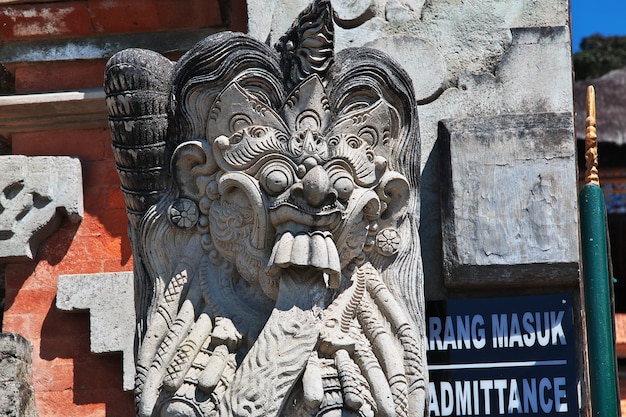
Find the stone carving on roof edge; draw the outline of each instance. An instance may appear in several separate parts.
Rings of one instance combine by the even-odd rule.
[[[175,64],[151,51],[133,49],[117,53],[107,64],[105,85],[114,152],[129,216],[129,233],[133,247],[137,319],[135,396],[138,416],[421,416],[425,414],[427,381],[424,346],[422,275],[417,221],[419,206],[419,139],[416,108],[410,79],[402,69],[379,51],[363,48],[333,52],[332,12],[329,1],[321,0],[309,6],[273,49],[247,36],[226,31],[201,41]]]

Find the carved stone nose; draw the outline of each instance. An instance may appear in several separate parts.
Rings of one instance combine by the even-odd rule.
[[[304,152],[308,154],[312,154],[316,152],[317,150],[317,144],[314,137],[313,133],[309,130],[307,129],[305,133],[304,143],[303,144],[303,148]]]
[[[307,128],[303,133],[302,140],[302,152],[306,155],[321,155],[325,153],[327,148],[326,141],[322,136],[315,132]]]
[[[329,178],[325,170],[320,166],[315,166],[308,171],[302,180],[304,196],[308,204],[313,207],[319,207],[325,203],[331,203],[330,199],[334,200],[334,195]]]

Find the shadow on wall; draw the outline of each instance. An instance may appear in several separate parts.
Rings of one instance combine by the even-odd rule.
[[[41,331],[40,358],[55,365],[48,368],[51,374],[48,381],[44,372],[36,376],[41,383],[39,387],[40,395],[45,396],[45,392],[56,393],[65,391],[73,394],[73,403],[77,405],[98,407],[104,404],[107,417],[134,416],[133,396],[131,392],[125,392],[120,389],[122,385],[121,353],[94,354],[90,352],[89,339],[89,314],[70,314],[57,310],[54,301],[45,318]]]
[[[70,314],[57,310],[55,300],[58,276],[63,274],[92,273],[102,272],[104,268],[119,266],[120,242],[110,238],[111,234],[100,219],[86,210],[82,223],[78,225],[64,219],[56,232],[41,244],[35,262],[8,264],[5,271],[6,283],[6,302],[4,320],[6,331],[18,331],[33,344],[33,386],[35,390],[37,407],[40,413],[63,408],[69,415],[103,415],[121,417],[134,415],[132,393],[122,391],[122,363],[120,354],[94,354],[90,352],[89,313]],[[119,223],[110,218],[111,228],[119,235],[125,232],[125,215],[123,210],[118,210],[123,216]]]
[[[35,261],[29,262],[2,265],[4,274],[3,281],[5,285],[5,295],[3,312],[9,311],[12,307],[16,297],[24,285],[26,280],[35,274],[37,269],[39,269],[39,274],[48,274],[54,266],[58,265],[66,255],[80,225],[71,223],[68,219],[63,219],[59,228],[54,234],[41,244],[37,253]],[[34,279],[38,281],[38,285],[42,286],[46,286],[46,281],[40,281],[35,277]]]

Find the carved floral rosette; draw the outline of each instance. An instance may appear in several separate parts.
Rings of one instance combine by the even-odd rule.
[[[333,55],[332,12],[328,1],[319,1],[306,9],[274,50],[244,35],[224,32],[205,39],[174,64],[150,51],[128,50],[113,56],[107,67],[105,86],[115,153],[130,221],[129,231],[133,247],[137,306],[136,393],[137,414],[141,416],[306,416],[320,415],[401,416],[424,415],[426,396],[421,263],[417,226],[418,206],[419,142],[414,98],[409,77],[385,55],[370,49],[352,49]]]

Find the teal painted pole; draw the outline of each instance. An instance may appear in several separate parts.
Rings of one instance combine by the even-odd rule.
[[[585,184],[579,194],[579,199],[581,218],[582,262],[587,330],[590,392],[591,396],[592,415],[599,417],[619,416],[618,408],[619,403],[615,365],[615,345],[613,333],[613,311],[611,303],[611,289],[612,281],[609,275],[607,245],[604,198],[601,188],[594,184]]]
[[[619,392],[617,382],[614,328],[612,297],[612,278],[609,274],[609,260],[606,229],[606,212],[603,193],[599,183],[597,149],[595,94],[593,87],[589,86],[587,90],[587,108],[585,152],[586,166],[586,183],[579,192],[582,264],[586,322],[590,394],[592,417],[616,417],[620,415],[619,400]]]

